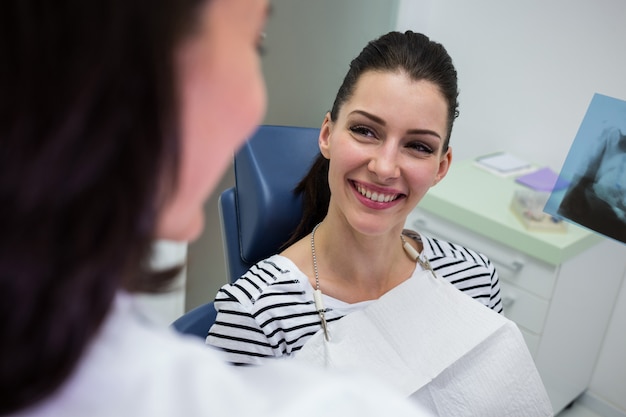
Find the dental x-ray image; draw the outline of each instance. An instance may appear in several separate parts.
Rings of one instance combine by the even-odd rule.
[[[626,243],[626,101],[595,93],[568,154],[559,177],[571,183],[567,189],[553,192],[548,200],[544,211],[555,216],[564,218],[613,239]]]

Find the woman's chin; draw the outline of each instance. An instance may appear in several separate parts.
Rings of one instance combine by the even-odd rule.
[[[204,228],[204,213],[198,213],[197,215],[185,222],[184,222],[179,218],[159,227],[156,238],[179,242],[192,242],[199,238]]]

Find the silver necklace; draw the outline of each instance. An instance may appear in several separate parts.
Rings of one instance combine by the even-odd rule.
[[[325,318],[325,312],[326,310],[323,304],[322,297],[322,293],[320,289],[316,255],[314,237],[317,229],[321,223],[318,223],[314,228],[311,235],[311,247],[316,287],[314,291],[314,300],[317,311],[320,317],[321,324],[324,334],[325,339],[327,342],[330,341],[330,335],[328,329],[327,322]]]
[[[316,310],[319,315],[323,332],[326,341],[330,341],[330,335],[325,315],[326,310],[323,304],[322,293],[320,287],[315,246],[315,232],[321,223],[318,223],[313,229],[311,235],[311,247],[314,275],[316,287],[314,291],[314,299]],[[420,258],[419,254],[416,249],[407,242],[402,234],[400,235],[403,248],[407,254],[413,261],[418,263],[424,270],[429,270],[435,278],[437,278],[428,260]]]

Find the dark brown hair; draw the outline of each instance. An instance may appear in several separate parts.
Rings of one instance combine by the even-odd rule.
[[[4,0],[0,8],[0,256],[0,415],[31,405],[54,392],[68,376],[108,313],[117,289],[157,291],[167,285],[173,271],[158,274],[147,271],[160,206],[170,194],[176,179],[179,150],[176,90],[173,62],[175,50],[189,30],[200,0],[61,0],[52,2],[31,0]]]
[[[402,33],[394,31],[386,34],[368,43],[356,58],[350,63],[350,67],[339,89],[330,113],[331,120],[336,121],[340,110],[344,103],[349,100],[361,75],[369,71],[393,72],[402,71],[415,81],[422,80],[430,81],[438,87],[448,105],[448,124],[447,135],[444,142],[443,151],[447,150],[454,121],[458,115],[458,89],[457,74],[450,56],[442,45],[431,40],[425,35],[408,31]],[[327,213],[331,193],[328,183],[329,162],[320,153],[307,174],[297,186],[295,192],[303,197],[303,217],[296,230],[284,247],[291,245],[311,232],[314,226],[323,220]]]

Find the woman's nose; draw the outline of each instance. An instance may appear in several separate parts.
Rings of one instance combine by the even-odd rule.
[[[399,177],[400,173],[400,169],[398,163],[398,153],[396,147],[384,146],[374,150],[368,165],[368,169],[375,174],[381,180],[386,180]]]

